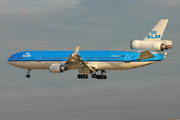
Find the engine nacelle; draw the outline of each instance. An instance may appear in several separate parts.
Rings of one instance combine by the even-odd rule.
[[[131,41],[130,45],[131,49],[136,50],[146,50],[157,51],[161,51],[166,50],[173,47],[170,46],[172,45],[172,41],[167,40],[155,41],[144,41],[138,40],[134,40],[132,41]]]
[[[52,73],[62,73],[63,71],[67,71],[67,67],[62,65],[63,64],[51,64],[49,67],[49,71]]]

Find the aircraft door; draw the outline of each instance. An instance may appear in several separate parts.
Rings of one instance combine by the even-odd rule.
[[[37,62],[41,62],[41,55],[38,55],[37,58]]]
[[[126,63],[130,62],[130,55],[126,55],[125,57],[125,61]]]

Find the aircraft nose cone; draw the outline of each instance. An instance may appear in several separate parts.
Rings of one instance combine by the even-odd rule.
[[[9,57],[7,60],[8,64],[10,60],[10,59]]]
[[[12,60],[13,56],[11,56],[11,57],[7,59],[7,63],[11,65],[12,65]]]
[[[9,58],[7,61],[8,64],[13,65],[10,63],[12,63]]]
[[[10,64],[10,61],[7,61],[8,64]]]

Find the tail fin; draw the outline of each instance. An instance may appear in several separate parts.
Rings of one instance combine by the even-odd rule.
[[[161,40],[163,34],[169,19],[161,19],[155,26],[148,34],[143,40],[145,41],[146,40]]]

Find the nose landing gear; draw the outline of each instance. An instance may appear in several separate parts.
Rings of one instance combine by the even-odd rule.
[[[26,78],[30,78],[30,73],[31,69],[28,69],[28,71],[26,77]]]

